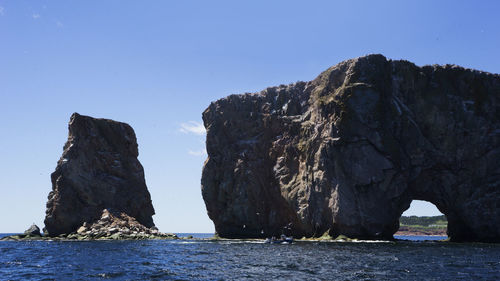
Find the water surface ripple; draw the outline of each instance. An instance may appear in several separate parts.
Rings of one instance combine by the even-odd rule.
[[[161,240],[157,241],[135,241],[53,242],[41,241],[19,242],[0,241],[0,280],[100,280],[104,279],[119,280],[376,280],[500,280],[500,245],[478,243],[464,244],[437,242],[416,242],[406,241],[385,243],[348,243],[298,242],[291,245],[272,245],[246,241]]]

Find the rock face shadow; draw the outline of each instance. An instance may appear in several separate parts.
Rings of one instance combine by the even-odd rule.
[[[448,219],[448,235],[452,241],[475,241],[496,242],[500,241],[500,229],[497,224],[500,219],[500,121],[499,99],[500,91],[500,76],[452,65],[419,67],[410,62],[387,60],[383,55],[370,55],[342,62],[322,73],[314,80],[269,88],[256,94],[232,95],[212,103],[202,115],[207,132],[207,157],[202,176],[202,191],[209,217],[213,220],[218,235],[229,238],[267,237],[288,231],[296,237],[318,237],[326,233],[366,239],[391,239],[399,226],[399,218],[414,199],[432,202]]]

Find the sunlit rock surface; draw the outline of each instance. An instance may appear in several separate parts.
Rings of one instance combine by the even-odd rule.
[[[134,218],[145,227],[150,228],[154,226],[152,217],[154,210],[145,182],[143,167],[138,160],[138,147],[133,129],[127,124],[106,119],[98,119],[73,113],[69,123],[69,134],[62,156],[58,162],[55,172],[51,175],[52,183],[52,190],[48,197],[45,224],[45,232],[50,236],[56,236],[76,232],[83,223],[91,223],[100,218],[104,209],[111,209]]]
[[[259,93],[228,96],[210,104],[203,114],[207,135],[206,143],[208,155],[202,174],[202,192],[209,216],[214,222],[217,233],[223,237],[267,237],[280,234],[286,226],[295,237],[317,237],[327,233],[334,237],[340,234],[355,238],[390,239],[398,229],[400,217],[414,199],[430,201],[448,218],[448,234],[453,241],[500,241],[500,140],[499,75],[468,69],[453,65],[419,67],[407,61],[391,61],[380,55],[369,55],[340,63],[319,75],[315,80],[269,88]]]

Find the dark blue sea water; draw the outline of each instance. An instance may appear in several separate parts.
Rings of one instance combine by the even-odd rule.
[[[395,239],[413,241],[440,241],[445,240],[449,237],[445,236],[401,236],[395,235],[394,237]]]
[[[108,241],[56,242],[42,241],[16,242],[0,241],[0,280],[178,280],[375,280],[500,280],[500,245],[476,243],[464,244],[424,241],[372,242],[297,242],[291,245],[264,244],[257,241],[162,240],[150,241]],[[200,235],[206,237],[212,235]]]

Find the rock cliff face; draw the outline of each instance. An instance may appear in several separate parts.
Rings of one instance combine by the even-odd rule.
[[[64,148],[63,154],[57,165],[55,172],[51,175],[52,183],[52,190],[49,194],[48,198],[45,222],[45,230],[47,235],[54,236],[75,232],[84,223],[91,223],[100,218],[104,209],[111,209],[134,218],[141,224],[148,228],[154,226],[152,216],[154,212],[150,196],[145,183],[143,167],[138,160],[138,147],[133,129],[127,124],[105,119],[97,119],[75,113],[71,117],[69,124],[69,136]]]
[[[487,73],[451,65],[418,67],[408,61],[391,61],[380,55],[370,55],[343,62],[325,71],[312,81],[270,88],[255,94],[232,95],[212,103],[202,115],[208,136],[206,142],[208,156],[202,174],[202,192],[209,216],[214,222],[217,233],[223,237],[267,237],[280,234],[287,226],[295,237],[318,237],[326,232],[333,236],[343,234],[354,238],[389,239],[399,228],[399,218],[414,199],[430,201],[448,218],[448,234],[453,241],[500,241],[500,110],[498,101],[500,94],[500,75]]]

